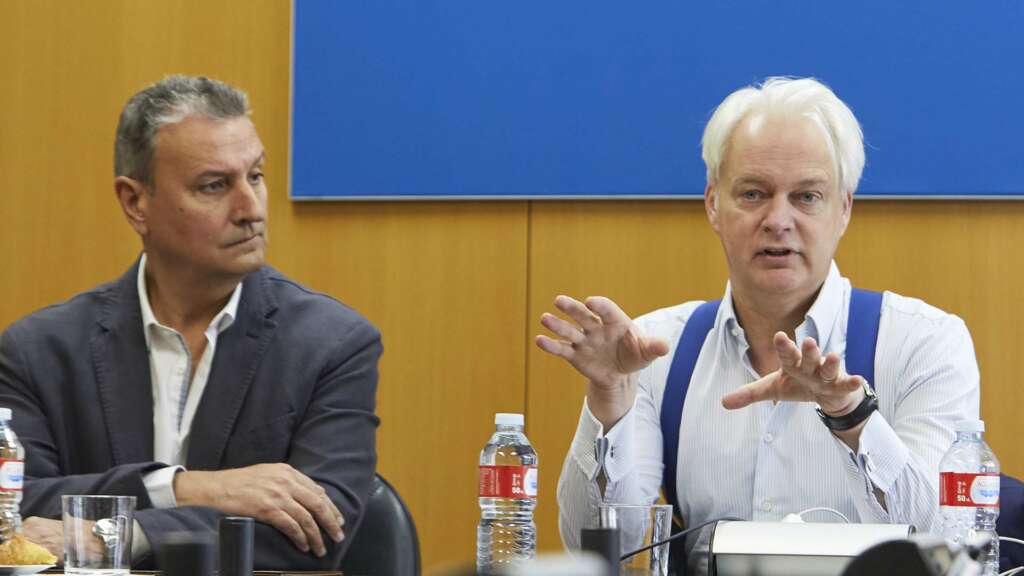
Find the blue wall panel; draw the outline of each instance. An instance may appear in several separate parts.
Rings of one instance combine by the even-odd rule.
[[[825,81],[855,110],[865,130],[868,162],[858,194],[884,196],[1008,196],[1024,194],[1024,72],[1024,1],[1008,0],[979,2],[909,1],[905,2],[739,1],[692,2],[657,0],[631,3],[596,0],[363,0],[295,0],[291,191],[293,198],[558,197],[664,197],[701,195],[705,184],[699,146],[702,128],[714,106],[732,90],[772,75],[815,76]]]

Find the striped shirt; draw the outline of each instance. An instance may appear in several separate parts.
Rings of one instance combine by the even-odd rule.
[[[727,285],[722,304],[695,366],[680,425],[676,490],[684,518],[688,526],[726,515],[768,522],[821,505],[834,508],[855,522],[911,524],[924,531],[935,530],[938,516],[938,463],[954,438],[953,425],[958,420],[979,417],[979,375],[970,334],[962,320],[917,300],[886,292],[883,297],[876,355],[874,387],[880,404],[862,430],[857,454],[827,430],[809,402],[762,402],[734,412],[721,407],[721,396],[759,378],[749,359],[749,345],[732,307],[731,287]],[[580,529],[595,525],[600,495],[596,480],[599,472],[594,453],[594,440],[605,433],[610,443],[605,500],[620,503],[653,503],[659,495],[663,467],[660,410],[673,353],[689,316],[701,302],[690,302],[646,314],[634,321],[642,334],[664,338],[673,344],[670,353],[635,375],[639,387],[633,408],[606,433],[585,405],[559,481],[560,531],[566,547],[578,548]],[[797,342],[814,337],[824,353],[835,351],[843,357],[851,288],[834,263],[818,296],[796,332]],[[700,573],[706,572],[708,529],[700,535],[688,541],[690,567]],[[830,515],[808,515],[807,521],[834,521]],[[884,508],[873,494],[875,487],[885,495]]]

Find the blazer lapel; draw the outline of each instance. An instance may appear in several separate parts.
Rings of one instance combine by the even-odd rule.
[[[200,470],[217,469],[246,396],[278,324],[269,318],[277,308],[267,286],[267,268],[262,268],[247,277],[244,282],[236,321],[218,337],[213,362],[207,383],[192,423],[186,468]],[[190,441],[201,437],[202,442]]]
[[[151,375],[143,330],[140,306],[137,290],[138,261],[108,290],[106,303],[98,316],[99,329],[90,342],[94,369],[114,465],[150,461],[153,457],[153,424]]]

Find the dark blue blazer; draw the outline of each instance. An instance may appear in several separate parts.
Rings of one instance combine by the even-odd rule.
[[[308,290],[266,266],[245,278],[236,321],[219,336],[209,379],[192,424],[186,466],[190,470],[219,470],[272,462],[286,462],[321,484],[344,516],[347,537],[339,546],[324,537],[328,552],[323,560],[301,551],[270,525],[256,524],[255,567],[262,569],[328,569],[336,567],[360,520],[376,464],[375,432],[380,420],[374,415],[378,359],[382,351],[379,332],[356,312],[329,297]],[[117,494],[137,497],[137,519],[156,551],[169,532],[182,530],[214,532],[223,513],[206,507],[152,508],[142,476],[165,465],[153,460],[153,408],[151,378],[136,283],[138,262],[119,279],[14,322],[0,337],[0,405],[13,409],[13,427],[27,450],[22,516],[60,517],[61,494]],[[140,565],[151,565],[151,556]]]

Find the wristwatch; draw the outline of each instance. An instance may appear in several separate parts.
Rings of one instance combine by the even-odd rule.
[[[865,395],[863,399],[854,410],[847,414],[842,416],[830,416],[823,411],[820,406],[816,406],[816,412],[826,427],[833,431],[843,431],[848,430],[858,425],[869,417],[872,413],[878,409],[878,400],[871,386],[865,380],[863,388]]]
[[[91,528],[92,533],[103,541],[106,548],[112,548],[118,545],[121,539],[121,535],[124,531],[127,523],[127,517],[122,515],[117,515],[110,518],[103,518],[96,521]]]

